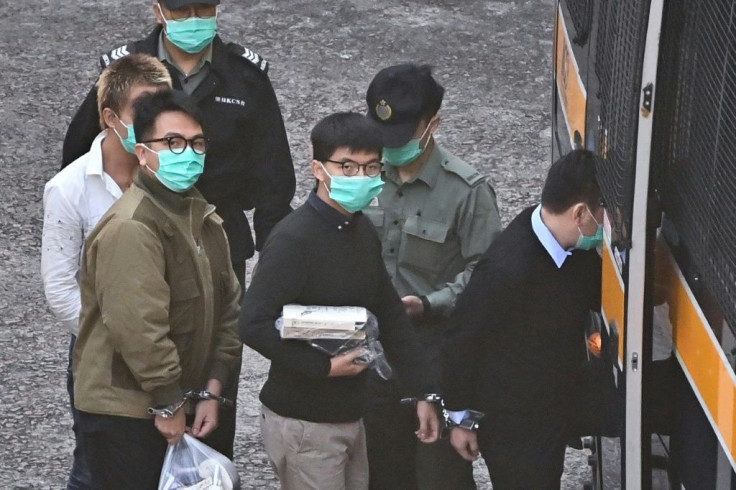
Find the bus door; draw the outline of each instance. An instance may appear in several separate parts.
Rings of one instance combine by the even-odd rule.
[[[606,207],[602,261],[601,317],[605,327],[602,334],[616,390],[605,418],[610,420],[589,446],[592,451],[592,488],[647,489],[651,448],[650,437],[642,432],[643,377],[650,354],[647,339],[648,310],[645,303],[645,272],[653,266],[647,260],[653,249],[653,227],[647,225],[647,204],[649,200],[649,166],[658,40],[663,0],[559,0],[557,7],[554,66],[555,86],[553,126],[553,153],[555,157],[577,147],[587,148],[601,156],[597,172]]]
[[[661,330],[668,334],[681,376],[669,401],[676,411],[669,445],[670,473],[675,486],[690,489],[736,489],[736,378],[734,371],[736,348],[736,0],[667,0],[665,7],[660,53],[653,140],[652,180],[663,216],[658,236],[652,282],[655,335]]]

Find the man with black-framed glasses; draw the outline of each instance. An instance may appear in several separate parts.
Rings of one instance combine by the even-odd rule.
[[[310,166],[317,185],[304,204],[275,227],[260,256],[258,269],[243,299],[239,328],[243,341],[271,361],[269,375],[259,396],[262,403],[261,428],[265,450],[284,490],[368,490],[368,468],[365,433],[361,419],[366,411],[366,365],[355,361],[363,353],[360,348],[333,358],[301,341],[281,339],[274,325],[284,306],[290,304],[364,307],[376,315],[382,345],[390,363],[397,368],[405,394],[420,398],[433,391],[428,369],[400,300],[382,263],[380,245],[375,229],[361,211],[380,194],[383,183],[380,176],[381,136],[374,124],[360,113],[337,113],[326,117],[315,126],[311,134],[313,157]],[[428,401],[419,401],[414,412],[414,438],[426,443],[435,441],[439,431],[437,413]]]
[[[184,393],[206,391],[218,398],[240,368],[242,346],[235,330],[239,308],[240,287],[233,271],[222,221],[211,206],[193,186],[203,171],[207,144],[198,110],[192,100],[182,92],[166,90],[140,97],[134,105],[133,128],[138,140],[134,150],[141,167],[129,189],[105,214],[86,242],[81,271],[82,312],[74,356],[75,401],[93,488],[156,489],[167,446],[179,440],[188,426],[192,435],[210,443],[217,430],[220,415],[219,400],[210,398],[184,403]]]
[[[205,169],[195,185],[206,200],[215,206],[228,236],[231,260],[242,289],[245,284],[246,260],[262,247],[273,226],[292,210],[290,205],[295,189],[295,176],[285,129],[276,96],[268,76],[269,63],[258,54],[235,43],[225,43],[218,34],[218,11],[221,0],[153,0],[151,8],[157,25],[146,38],[120,46],[103,54],[99,64],[104,68],[112,62],[133,53],[145,53],[156,57],[164,63],[170,73],[174,88],[192,96],[202,115],[202,125],[210,140]],[[97,123],[96,92],[92,89],[71,121],[64,141],[62,168],[87,150],[98,131]],[[233,456],[235,420],[228,412],[221,422],[231,428],[214,444],[216,449],[229,457]],[[225,388],[228,396],[237,400],[238,383],[233,377],[233,384]],[[245,210],[254,210],[252,228],[245,214]]]

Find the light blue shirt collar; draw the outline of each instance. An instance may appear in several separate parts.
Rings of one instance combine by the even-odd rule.
[[[571,255],[572,252],[564,249],[558,242],[547,226],[544,223],[541,216],[541,204],[532,212],[531,219],[532,228],[535,234],[545,249],[549,254],[559,269],[561,268],[567,257]]]

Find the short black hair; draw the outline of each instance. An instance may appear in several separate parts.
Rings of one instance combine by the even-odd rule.
[[[175,90],[161,90],[152,93],[144,94],[135,100],[133,107],[134,113],[133,125],[137,141],[143,141],[149,139],[154,128],[156,121],[160,114],[167,112],[180,112],[186,114],[196,121],[202,127],[202,116],[193,99],[183,92]]]
[[[353,151],[376,153],[381,158],[383,145],[381,133],[376,124],[367,117],[358,113],[343,112],[331,114],[317,123],[311,133],[311,140],[313,152],[313,159],[322,162],[330,158],[338,148],[347,148]]]
[[[596,177],[596,162],[599,158],[591,151],[579,149],[571,151],[554,162],[550,168],[542,192],[542,203],[543,207],[554,214],[562,214],[576,203],[583,202],[593,211],[599,208],[601,197],[601,192]]]

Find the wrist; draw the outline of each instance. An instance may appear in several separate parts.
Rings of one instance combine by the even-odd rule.
[[[159,405],[154,407],[149,407],[148,412],[150,415],[159,416],[165,419],[168,419],[174,417],[176,413],[180,411],[187,400],[187,398],[183,398],[180,402],[173,404],[163,406]]]
[[[418,297],[421,301],[423,306],[423,314],[426,315],[430,314],[431,310],[431,305],[426,295],[422,295]]]
[[[206,383],[205,391],[217,396],[221,396],[223,391],[222,384],[218,379],[211,379]]]

